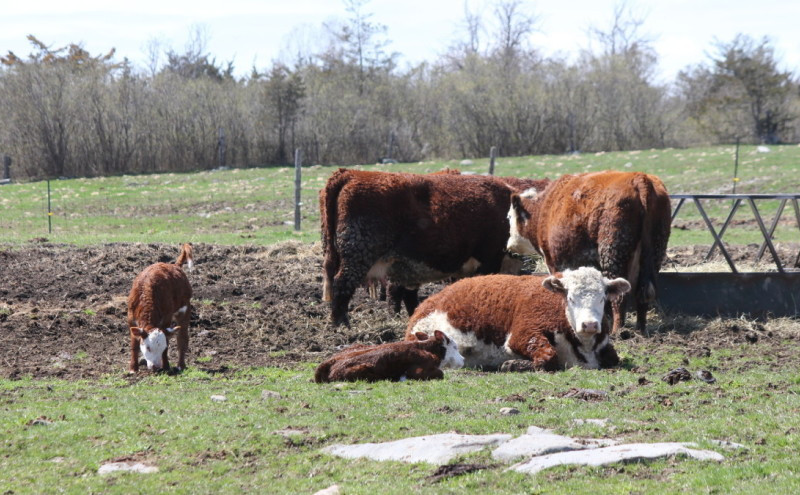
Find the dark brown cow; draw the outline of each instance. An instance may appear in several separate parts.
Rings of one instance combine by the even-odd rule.
[[[168,339],[177,332],[178,354],[178,369],[185,368],[185,355],[188,348],[188,330],[191,314],[191,286],[182,268],[185,263],[190,271],[193,266],[191,245],[185,243],[175,264],[163,263],[156,263],[147,267],[134,279],[128,301],[128,309],[127,322],[129,327],[131,351],[129,367],[130,374],[138,371],[139,350],[144,355],[148,368],[153,370],[170,369],[167,355]],[[172,327],[173,318],[178,323]]]
[[[419,333],[430,334],[441,330],[455,341],[467,367],[513,371],[540,370],[551,371],[576,366],[592,369],[616,366],[619,360],[609,338],[610,325],[604,315],[606,301],[621,298],[631,287],[623,278],[609,280],[593,267],[582,267],[546,277],[537,276],[489,275],[460,280],[426,299],[415,312],[407,325],[406,340],[416,340]]]
[[[608,278],[624,277],[633,285],[632,293],[637,313],[637,330],[645,331],[648,304],[654,302],[656,294],[656,276],[665,258],[670,229],[670,202],[665,186],[658,177],[638,172],[605,171],[564,176],[553,182],[542,192],[533,191],[512,195],[510,215],[511,232],[507,246],[510,251],[526,254],[536,251],[543,255],[551,273],[581,266],[596,266]],[[614,306],[614,331],[624,325],[624,306],[618,301]]]
[[[372,381],[384,380],[403,381],[407,379],[420,380],[440,379],[444,377],[441,368],[459,368],[463,366],[464,361],[458,351],[457,345],[442,332],[436,331],[430,339],[427,334],[420,333],[415,341],[407,341],[373,345],[356,344],[333,356],[318,366],[315,372],[315,382],[320,383],[335,381],[355,381],[359,380]]]
[[[367,280],[388,278],[392,283],[413,290],[424,283],[481,273],[495,273],[501,270],[509,226],[506,216],[510,202],[510,191],[531,188],[542,189],[550,181],[500,178],[452,173],[422,175],[403,173],[374,172],[339,169],[329,179],[320,194],[320,201],[324,262],[323,300],[331,302],[332,321],[336,324],[347,323],[348,304],[356,288]],[[416,297],[407,297],[406,304],[410,314],[416,304]]]

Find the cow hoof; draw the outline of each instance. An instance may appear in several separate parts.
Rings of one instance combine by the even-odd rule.
[[[532,371],[536,370],[532,361],[526,360],[508,360],[503,363],[500,368],[500,372],[511,372]]]

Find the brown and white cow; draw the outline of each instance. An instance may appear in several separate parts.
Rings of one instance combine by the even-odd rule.
[[[432,338],[428,338],[428,334],[420,333],[416,336],[416,340],[373,345],[356,344],[333,356],[318,366],[315,372],[315,382],[320,383],[338,381],[355,381],[359,380],[372,381],[384,380],[403,381],[408,379],[421,380],[439,379],[443,378],[442,368],[461,368],[465,362],[459,353],[456,344],[441,331],[435,331]]]
[[[593,267],[583,267],[545,277],[539,276],[489,275],[460,280],[423,301],[409,321],[406,332],[406,340],[414,340],[419,332],[430,334],[441,330],[455,341],[467,367],[509,371],[538,370],[553,371],[575,366],[593,369],[617,366],[619,359],[609,339],[610,328],[604,313],[606,300],[621,298],[631,285],[622,278],[609,280]]]
[[[191,302],[192,288],[182,267],[185,263],[189,271],[193,267],[191,244],[183,244],[180,254],[175,264],[163,263],[156,263],[146,268],[134,279],[128,301],[128,309],[127,322],[129,327],[131,351],[129,369],[130,373],[137,372],[139,367],[139,351],[143,354],[149,370],[169,369],[168,352],[168,340],[177,333],[178,359],[178,369],[185,369],[185,355],[188,349],[188,332],[191,313]],[[178,324],[172,327],[173,319]]]
[[[639,172],[605,171],[564,176],[554,181],[542,191],[532,190],[512,195],[509,217],[511,229],[508,245],[509,251],[527,254],[537,252],[544,256],[550,273],[581,266],[596,266],[607,278],[623,277],[630,281],[637,314],[637,330],[645,331],[647,306],[656,300],[656,277],[665,258],[670,229],[670,201],[665,186],[658,177]],[[619,300],[613,307],[615,331],[624,324],[624,307]]]
[[[474,175],[464,175],[453,172],[423,175],[338,169],[329,179],[320,193],[321,222],[324,257],[323,300],[331,302],[331,319],[336,324],[347,323],[348,304],[356,289],[367,280],[388,279],[391,283],[411,290],[403,296],[410,315],[417,303],[415,290],[422,284],[446,279],[500,271],[504,259],[509,226],[507,216],[511,190],[543,189],[549,180],[508,179]]]

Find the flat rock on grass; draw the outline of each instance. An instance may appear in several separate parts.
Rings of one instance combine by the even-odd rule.
[[[120,471],[141,473],[145,474],[158,472],[158,467],[147,465],[140,462],[124,461],[122,462],[112,462],[103,464],[98,470],[98,474],[108,474]]]
[[[510,461],[523,457],[538,456],[567,451],[580,450],[601,447],[615,444],[614,440],[602,439],[577,439],[555,434],[535,426],[530,426],[525,434],[502,444],[492,452],[492,458],[503,461]]]
[[[345,445],[337,444],[324,448],[323,452],[346,458],[365,458],[381,461],[425,462],[435,464],[444,464],[459,455],[481,450],[486,447],[493,447],[512,439],[511,434],[478,435],[438,434],[419,437],[415,437],[384,443],[369,443],[353,445]]]
[[[620,445],[595,449],[566,452],[534,457],[529,460],[516,464],[508,469],[519,472],[533,474],[545,469],[560,465],[581,465],[598,466],[621,462],[628,462],[657,459],[681,455],[691,457],[700,460],[709,460],[720,461],[724,460],[724,456],[713,451],[693,449],[694,444],[680,443],[656,443],[650,444],[638,443]]]

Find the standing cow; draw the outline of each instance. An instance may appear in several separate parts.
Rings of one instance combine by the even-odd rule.
[[[323,300],[331,302],[331,319],[336,324],[348,323],[348,305],[357,287],[369,279],[385,279],[413,291],[421,284],[456,277],[499,272],[504,258],[509,226],[506,214],[509,208],[511,191],[529,188],[542,190],[549,181],[500,178],[452,173],[422,175],[403,173],[374,172],[340,169],[329,178],[320,195],[321,220],[324,258]],[[407,310],[412,313],[416,304],[415,296],[412,301],[406,300]]]
[[[656,277],[665,258],[668,239],[670,234],[671,212],[670,200],[664,185],[658,177],[638,172],[605,171],[563,176],[549,185],[544,191],[527,191],[521,194],[512,194],[509,216],[511,227],[508,250],[525,254],[537,252],[543,256],[551,273],[585,265],[598,267],[606,277],[622,277],[630,281],[637,314],[636,329],[645,331],[648,304],[653,303],[656,295]],[[614,332],[624,324],[624,307],[619,301],[613,304]]]

